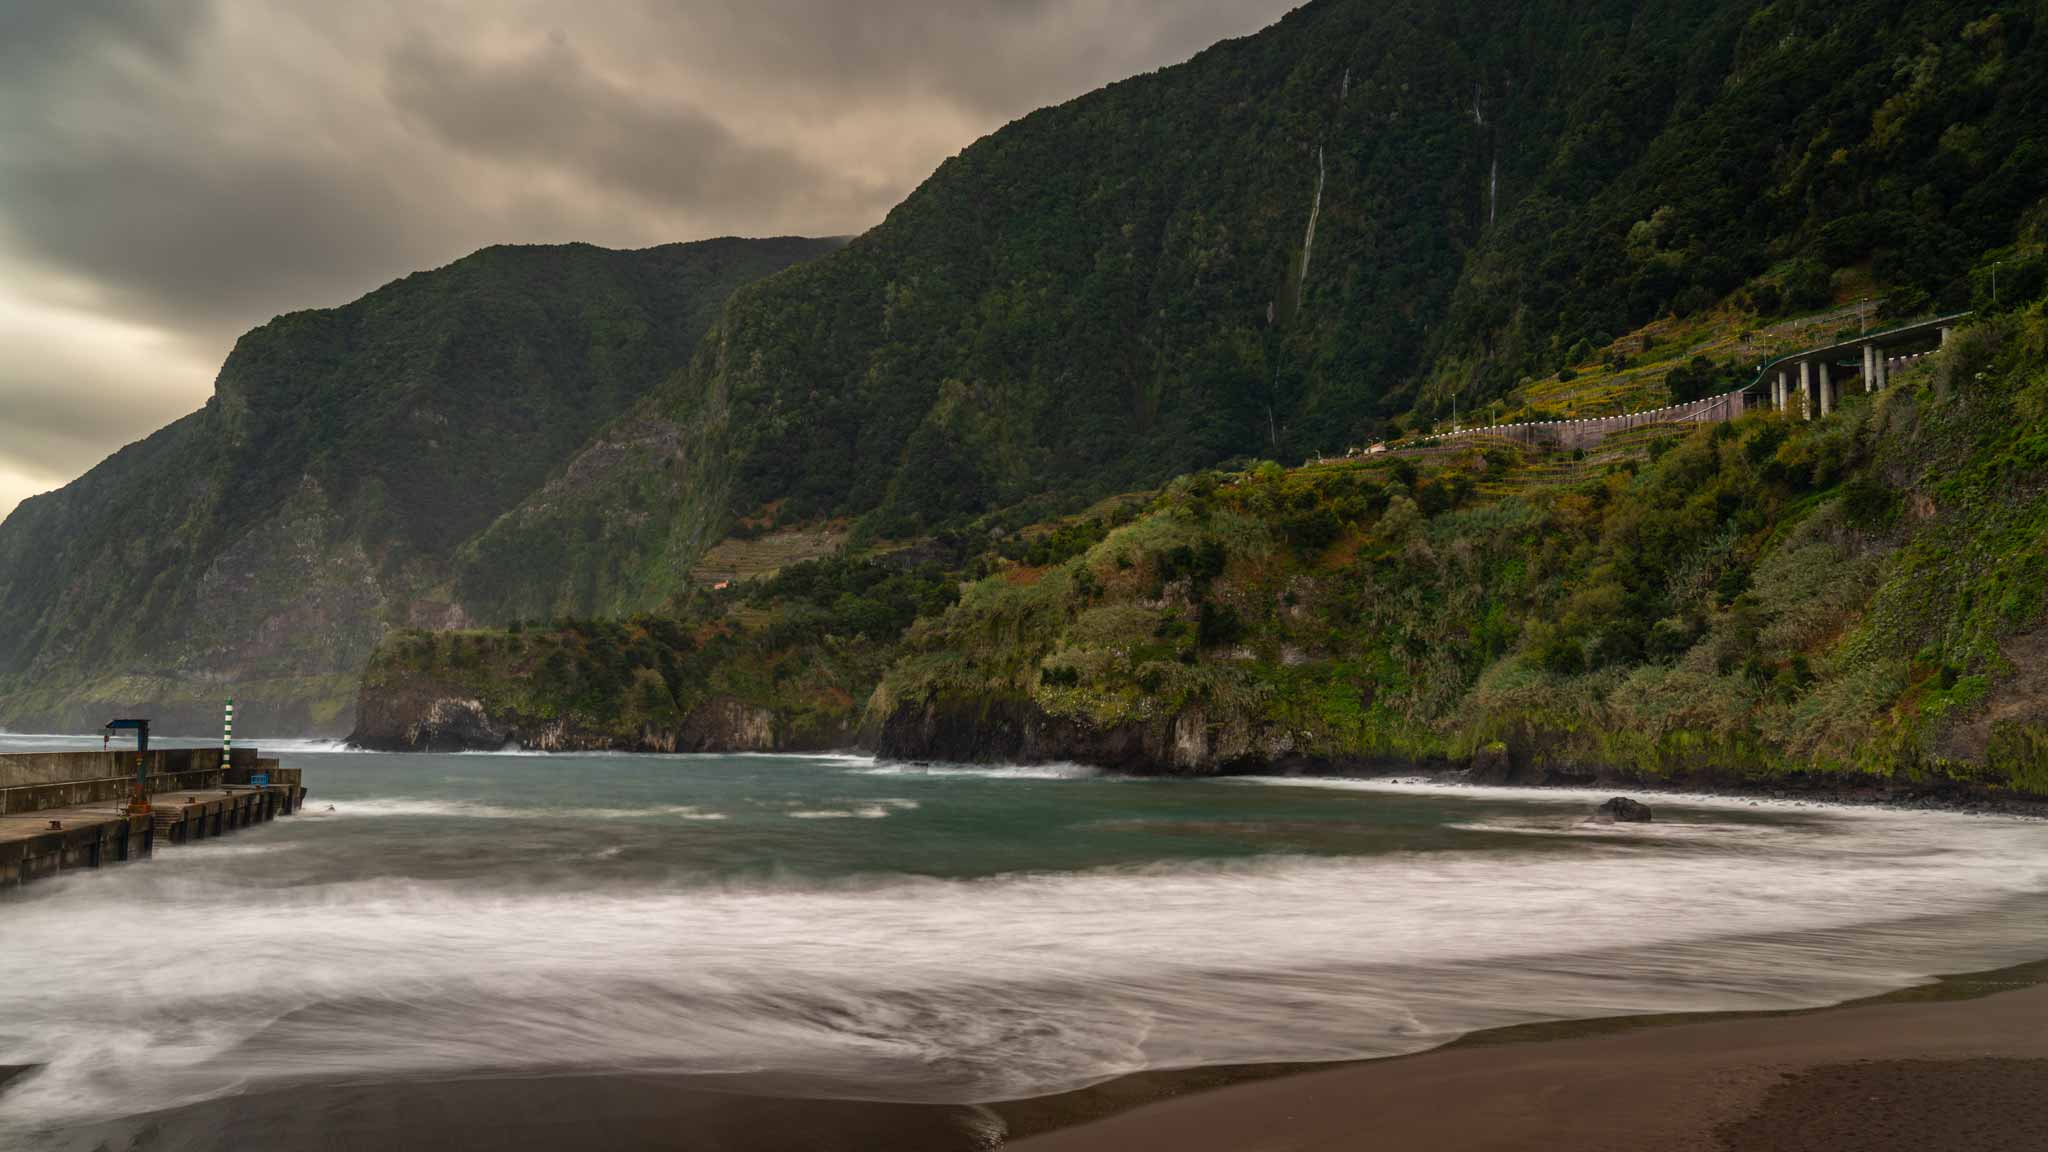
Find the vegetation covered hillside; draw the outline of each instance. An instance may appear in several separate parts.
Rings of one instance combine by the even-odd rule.
[[[479,743],[573,731],[569,746],[807,748],[835,729],[891,756],[995,760],[1065,758],[1148,772],[1439,764],[1500,782],[1614,777],[1716,784],[1807,781],[1880,790],[1963,787],[2048,796],[2048,299],[1983,317],[1876,397],[1851,389],[1836,415],[1810,423],[1763,411],[1712,428],[1672,428],[1608,462],[1526,456],[1512,445],[1189,475],[1146,495],[953,550],[957,591],[931,567],[909,574],[867,559],[814,562],[689,605],[689,640],[669,645],[644,621],[597,654],[584,623],[521,637],[402,637],[383,648],[365,685],[363,713],[387,719],[371,743],[446,746],[477,730],[465,710],[494,718]],[[754,716],[753,728],[724,744],[683,722],[713,696]],[[525,664],[457,654],[517,648]]]
[[[1964,779],[2048,795],[2048,688],[2040,663],[2048,539],[2048,319],[2038,307],[1977,326],[1900,386],[1815,425],[1763,413],[1653,444],[1642,464],[1616,464],[1575,482],[1538,482],[1505,447],[1451,456],[1422,469],[1401,461],[1195,476],[1176,482],[1152,513],[1055,568],[974,585],[951,612],[914,628],[877,698],[883,752],[911,756],[1067,756],[1113,764],[1198,771],[1283,764],[1476,763],[1499,778],[1540,780],[1608,773],[1661,779],[1754,780],[1809,772],[1886,784]]]
[[[101,700],[270,692],[276,725],[321,727],[347,710],[344,676],[386,627],[688,616],[722,555],[756,536],[830,538],[900,556],[951,534],[969,559],[1002,532],[1213,468],[1301,461],[1455,418],[1578,414],[1720,390],[1774,348],[1822,343],[1782,325],[1795,314],[1854,329],[1866,294],[1876,320],[1993,303],[2033,297],[2045,271],[2035,243],[2047,191],[2048,55],[2038,3],[1949,4],[1931,0],[1529,0],[1313,0],[1268,30],[1017,121],[953,157],[866,236],[734,293],[701,343],[699,329],[733,284],[824,250],[814,242],[660,249],[654,254],[496,250],[334,313],[288,317],[250,337],[224,370],[216,403],[64,492],[24,506],[0,533],[0,722],[97,715]]]
[[[345,731],[362,663],[388,626],[460,620],[462,613],[439,588],[460,545],[542,484],[566,458],[689,357],[723,301],[736,286],[832,249],[833,241],[729,239],[619,253],[586,246],[490,248],[436,271],[409,276],[342,308],[284,315],[239,340],[205,408],[115,455],[64,489],[23,502],[0,527],[0,725],[49,731],[92,729],[114,712],[154,714],[161,729],[206,732],[217,720],[220,695],[238,694],[258,732]]]
[[[662,392],[662,450],[616,454],[601,498],[524,513],[508,525],[476,587],[528,613],[580,601],[644,611],[678,589],[663,582],[743,517],[858,517],[865,536],[917,536],[1005,508],[1042,516],[1238,457],[1296,461],[1501,400],[1540,408],[1530,387],[1660,316],[1686,317],[1727,298],[1764,326],[1777,314],[1817,309],[1848,283],[1877,284],[1900,315],[1970,301],[1984,278],[1977,254],[2012,242],[2020,216],[2048,190],[2040,126],[2048,121],[2047,63],[2035,4],[1686,0],[1648,4],[1550,0],[1512,6],[1420,0],[1317,0],[1262,33],[1017,121],[952,158],[878,227],[837,255],[738,294],[690,373]],[[511,558],[584,538],[605,541],[527,575]]]

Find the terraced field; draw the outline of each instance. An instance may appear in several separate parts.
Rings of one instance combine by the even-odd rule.
[[[843,546],[850,532],[850,524],[836,522],[825,525],[766,533],[749,539],[729,537],[709,549],[691,572],[692,582],[700,587],[710,587],[725,582],[767,577],[790,565],[832,555]]]

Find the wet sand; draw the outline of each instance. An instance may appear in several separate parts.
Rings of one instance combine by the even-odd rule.
[[[1011,1143],[1020,1152],[1098,1152],[1165,1147],[1179,1152],[1389,1149],[1722,1152],[1977,1152],[2048,1149],[2048,990],[2038,983],[2048,972],[2039,966],[1958,980],[1847,1006],[1799,1013],[1601,1022],[1505,1030],[1416,1056],[1353,1064],[1177,1097]]]
[[[1542,1024],[1480,1033],[1430,1053],[1337,1065],[1260,1065],[1139,1074],[1073,1093],[981,1106],[887,1104],[778,1095],[770,1083],[742,1078],[572,1074],[322,1085],[244,1095],[72,1131],[41,1147],[116,1152],[192,1152],[230,1148],[386,1152],[408,1149],[639,1149],[953,1152],[1000,1147],[1039,1152],[1371,1150],[1375,1149],[1768,1152],[1992,1152],[2048,1146],[2048,963],[1948,980],[1844,1006],[1797,1012],[1649,1017]]]
[[[695,1152],[869,1152],[880,1148],[910,1152],[959,1152],[996,1147],[999,1127],[988,1113],[968,1107],[888,1104],[737,1094],[705,1087],[718,1079],[626,1074],[584,1074],[318,1085],[248,1094],[68,1131],[31,1148],[83,1152],[405,1152],[419,1148],[460,1152],[533,1152],[686,1149]]]

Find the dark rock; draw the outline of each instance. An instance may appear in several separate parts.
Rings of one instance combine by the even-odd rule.
[[[1511,780],[1513,770],[1507,746],[1504,742],[1495,741],[1484,746],[1473,753],[1466,779],[1475,784],[1506,784]]]
[[[1652,821],[1652,810],[1646,805],[1626,797],[1614,797],[1600,804],[1591,818],[1593,822],[1602,824],[1625,823],[1646,823]]]

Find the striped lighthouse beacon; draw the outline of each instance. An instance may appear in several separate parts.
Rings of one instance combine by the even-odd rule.
[[[223,769],[229,766],[231,755],[234,702],[233,697],[225,699],[223,717],[223,731],[220,762]]]

